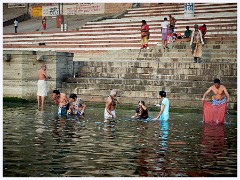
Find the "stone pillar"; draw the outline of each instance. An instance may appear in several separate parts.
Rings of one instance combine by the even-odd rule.
[[[190,18],[194,17],[194,3],[184,3],[184,17],[186,18]]]

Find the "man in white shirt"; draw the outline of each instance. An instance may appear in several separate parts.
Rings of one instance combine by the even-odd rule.
[[[167,37],[169,26],[169,22],[168,22],[166,17],[165,17],[163,22],[161,24],[162,40],[162,45],[164,49],[167,48],[168,48],[167,43]]]
[[[17,33],[18,23],[17,19],[14,20],[15,33]]]

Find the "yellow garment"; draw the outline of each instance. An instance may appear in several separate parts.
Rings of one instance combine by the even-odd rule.
[[[196,45],[193,53],[193,57],[201,57],[202,55],[202,44],[200,43],[196,43]]]
[[[148,45],[148,36],[144,36],[146,37],[141,38],[141,45],[143,46],[144,45]]]

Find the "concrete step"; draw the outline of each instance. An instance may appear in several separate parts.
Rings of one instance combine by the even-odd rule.
[[[111,85],[113,86],[109,86],[110,89],[93,89],[95,88],[87,89],[83,89],[77,88],[71,91],[66,91],[67,95],[73,92],[77,94],[85,101],[91,101],[89,100],[93,97],[103,97],[104,99],[108,96],[111,89],[115,89],[119,90],[118,91],[118,94],[120,102],[121,102],[123,98],[134,98],[143,99],[145,98],[149,100],[150,99],[154,99],[158,100],[159,94],[158,96],[159,90],[163,90],[161,88],[167,93],[167,97],[172,100],[176,100],[195,101],[201,101],[203,95],[207,89],[203,90],[205,89],[200,90],[200,92],[194,94],[192,93],[186,93],[187,90],[182,90],[178,89],[179,92],[171,92],[171,88],[170,90],[169,87],[159,87],[156,89],[152,91],[144,91],[144,89],[140,90],[131,90],[131,88],[127,89],[123,88],[118,89],[117,88],[118,86]],[[231,95],[231,100],[232,102],[236,102],[236,95]],[[88,96],[91,98],[90,99],[86,98],[83,98],[83,96]],[[70,89],[70,87],[66,87],[63,89]],[[232,94],[230,91],[232,90],[229,90],[230,94]],[[121,86],[124,87],[124,85]],[[197,90],[197,89],[198,88],[194,89]]]
[[[106,89],[106,85],[133,85],[138,88],[143,88],[143,86],[152,86],[157,87],[155,86],[162,87],[172,87],[174,86],[188,88],[192,87],[193,88],[198,88],[198,87],[206,89],[213,85],[213,82],[203,81],[192,81],[192,82],[180,80],[173,80],[175,81],[169,80],[161,80],[163,81],[155,80],[134,79],[133,79],[107,78],[101,78],[77,77],[70,77],[66,79],[65,83],[67,83],[71,86],[75,88],[79,88],[91,85],[96,86],[96,85],[100,85],[99,89]],[[231,82],[227,81],[225,82],[220,82],[224,85],[229,89],[235,89],[236,91],[237,86],[237,82]],[[150,90],[147,87],[146,91]]]
[[[234,7],[227,7],[219,9],[214,8],[210,9],[195,9],[194,12],[195,15],[199,15],[203,16],[203,12],[204,14],[204,15],[221,13],[223,16],[224,12],[226,14],[231,13],[235,13],[237,12],[237,8],[236,6]],[[125,14],[123,17],[123,18],[128,17],[126,18],[133,17],[140,17],[157,16],[168,16],[169,14],[169,12],[165,11],[154,11],[148,12],[150,11],[143,11],[145,12],[129,13]],[[184,4],[183,7],[181,9],[173,11],[172,15],[175,17],[179,16],[183,16],[184,12]]]
[[[224,69],[220,71],[219,70],[203,69],[172,69],[168,68],[164,69],[149,67],[150,68],[143,67],[145,68],[137,67],[133,67],[135,68],[129,67],[111,67],[113,66],[107,67],[98,67],[84,66],[78,72],[80,76],[83,76],[88,77],[86,76],[95,77],[114,77],[130,79],[134,78],[153,79],[157,78],[159,74],[162,75],[167,75],[171,74],[178,75],[182,75],[186,76],[185,78],[189,76],[200,76],[213,75],[211,76],[217,75],[220,73],[225,76],[237,76],[237,70],[229,69],[232,67],[228,66],[226,66],[230,68],[228,69]]]

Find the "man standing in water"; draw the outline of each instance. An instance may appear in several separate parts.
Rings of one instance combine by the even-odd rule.
[[[214,85],[213,85],[205,92],[203,96],[202,101],[204,101],[206,96],[212,91],[214,94],[212,101],[212,104],[215,105],[220,105],[226,103],[228,104],[230,100],[230,97],[228,92],[227,91],[225,86],[220,84],[220,80],[219,79],[215,79],[214,81]]]
[[[41,109],[43,112],[44,106],[44,97],[47,96],[47,79],[50,79],[51,77],[47,75],[46,70],[46,66],[47,65],[43,64],[41,65],[41,69],[39,69],[37,74],[38,78],[38,85],[37,96],[38,106],[38,110],[40,110],[40,96],[41,98]]]
[[[117,99],[116,101],[117,91],[113,89],[112,91],[111,89],[110,96],[107,98],[106,103],[104,114],[104,118],[107,119],[112,119],[116,118],[116,115],[115,110]]]
[[[164,91],[160,91],[159,94],[161,100],[162,98],[161,108],[159,113],[156,118],[152,119],[154,120],[158,120],[165,121],[169,120],[169,110],[170,104],[169,100],[166,96],[166,92]]]

